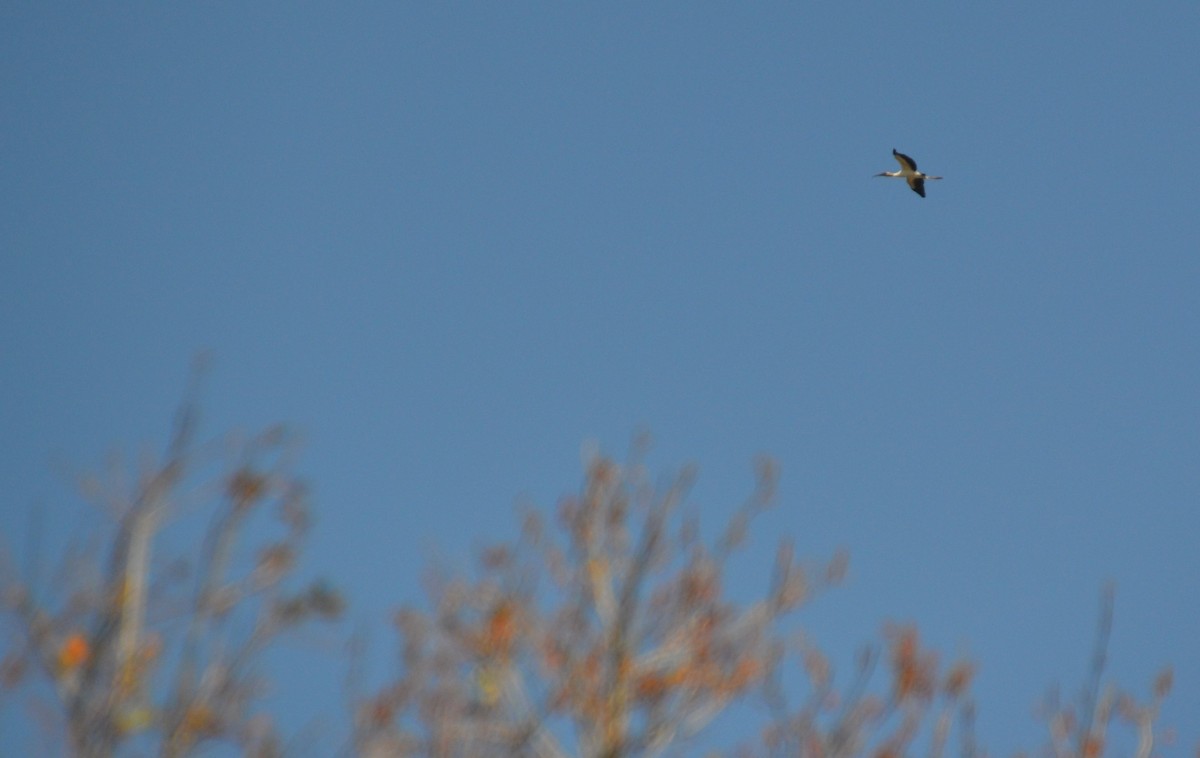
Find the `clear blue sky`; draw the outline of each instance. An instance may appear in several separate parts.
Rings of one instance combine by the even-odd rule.
[[[216,361],[204,397],[208,433],[287,420],[308,439],[300,470],[315,486],[318,520],[308,567],[343,586],[377,646],[390,644],[387,609],[419,597],[418,572],[432,551],[453,557],[512,527],[514,503],[527,498],[546,506],[578,485],[580,443],[592,439],[619,456],[639,428],[654,433],[656,467],[701,466],[693,504],[712,528],[750,491],[752,457],[769,452],[783,467],[780,507],[759,524],[757,546],[788,532],[814,558],[844,545],[852,555],[850,585],[815,604],[803,617],[843,670],[886,619],[911,620],[941,649],[978,658],[979,738],[1000,755],[1042,743],[1031,709],[1054,681],[1072,696],[1084,679],[1102,585],[1118,588],[1110,673],[1143,694],[1162,663],[1176,665],[1176,688],[1162,720],[1180,729],[1179,755],[1195,747],[1200,706],[1200,248],[1200,68],[1200,16],[1194,3],[944,3],[915,4],[564,4],[4,4],[0,26],[0,530],[20,545],[33,503],[46,503],[52,524],[69,523],[80,510],[65,473],[99,466],[109,452],[159,448],[196,351],[211,348]],[[899,181],[871,178],[894,167],[893,146],[945,178],[920,199]],[[288,707],[341,719],[336,691]],[[736,590],[749,596],[768,567],[751,563]]]

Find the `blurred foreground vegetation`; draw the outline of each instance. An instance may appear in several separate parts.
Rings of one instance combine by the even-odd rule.
[[[514,541],[482,550],[473,576],[435,574],[426,582],[427,604],[398,611],[394,620],[400,651],[399,675],[377,690],[350,693],[352,720],[342,754],[365,756],[584,756],[598,758],[718,753],[704,742],[704,729],[726,708],[745,702],[760,716],[724,754],[741,756],[980,756],[974,733],[973,664],[965,660],[943,663],[911,627],[888,628],[837,687],[829,659],[801,635],[784,633],[779,622],[842,579],[847,556],[801,562],[786,539],[779,546],[766,592],[750,604],[732,601],[723,583],[755,516],[774,501],[776,473],[770,460],[757,462],[757,486],[714,542],[703,541],[684,507],[692,472],[658,486],[637,458],[623,464],[599,455],[586,462],[582,486],[551,513],[524,512]],[[345,605],[334,584],[295,582],[310,521],[306,490],[293,472],[294,442],[279,428],[248,437],[198,442],[194,403],[183,404],[162,457],[83,482],[84,494],[107,516],[111,528],[92,545],[62,555],[53,592],[36,592],[12,561],[13,544],[0,545],[0,705],[31,714],[52,753],[82,756],[211,754],[212,748],[254,756],[283,755],[286,743],[265,699],[263,656],[289,629],[337,620]],[[1172,686],[1169,669],[1159,676],[1143,703],[1102,679],[1113,600],[1109,591],[1102,605],[1091,671],[1078,702],[1055,706],[1046,715],[1046,744],[1031,747],[1058,758],[1101,757],[1117,729],[1132,734],[1138,758],[1152,755],[1159,705]],[[205,512],[209,526],[192,545],[162,540],[162,530],[180,512]],[[247,545],[242,540],[250,522],[270,522],[267,541]]]

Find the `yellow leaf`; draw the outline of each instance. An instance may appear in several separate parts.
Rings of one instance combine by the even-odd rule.
[[[491,666],[481,666],[478,668],[477,683],[481,700],[484,705],[491,706],[498,702],[501,692],[501,686],[500,677],[497,671]]]
[[[116,724],[119,731],[124,735],[134,734],[145,730],[153,724],[154,715],[152,710],[144,706],[136,706],[123,709],[116,715]]]

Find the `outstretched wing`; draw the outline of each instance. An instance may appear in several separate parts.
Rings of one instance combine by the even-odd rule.
[[[908,183],[911,189],[923,198],[926,196],[924,185],[925,181],[923,177],[913,176],[908,179]]]
[[[917,164],[912,158],[893,149],[893,155],[900,164],[903,169],[916,172],[917,168]]]

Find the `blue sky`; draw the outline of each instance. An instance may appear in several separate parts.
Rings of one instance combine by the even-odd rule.
[[[620,456],[642,428],[656,439],[651,462],[666,473],[692,461],[701,468],[692,504],[713,529],[750,490],[753,456],[768,452],[782,465],[781,504],[759,524],[757,546],[790,532],[805,555],[851,551],[851,581],[801,617],[844,668],[887,619],[916,621],[935,646],[978,659],[979,738],[1000,755],[1043,741],[1031,709],[1054,681],[1073,694],[1083,681],[1102,585],[1118,588],[1110,673],[1139,693],[1167,661],[1178,676],[1162,721],[1179,729],[1178,754],[1195,746],[1200,698],[1200,514],[1200,268],[1195,170],[1200,163],[1200,18],[1193,3],[1014,4],[631,4],[77,5],[8,2],[0,11],[0,492],[0,530],[18,544],[37,502],[64,536],[80,507],[65,473],[99,466],[110,452],[159,447],[197,351],[215,356],[204,405],[208,433],[288,421],[308,440],[299,470],[314,484],[318,518],[308,568],[345,587],[356,619],[387,647],[387,609],[419,597],[419,570],[432,553],[455,557],[512,528],[515,503],[549,505],[578,484],[585,440]],[[946,180],[930,184],[926,200],[876,173],[894,169],[893,146]],[[735,589],[749,597],[767,567],[751,561]],[[340,703],[323,699],[288,707],[340,719]]]

